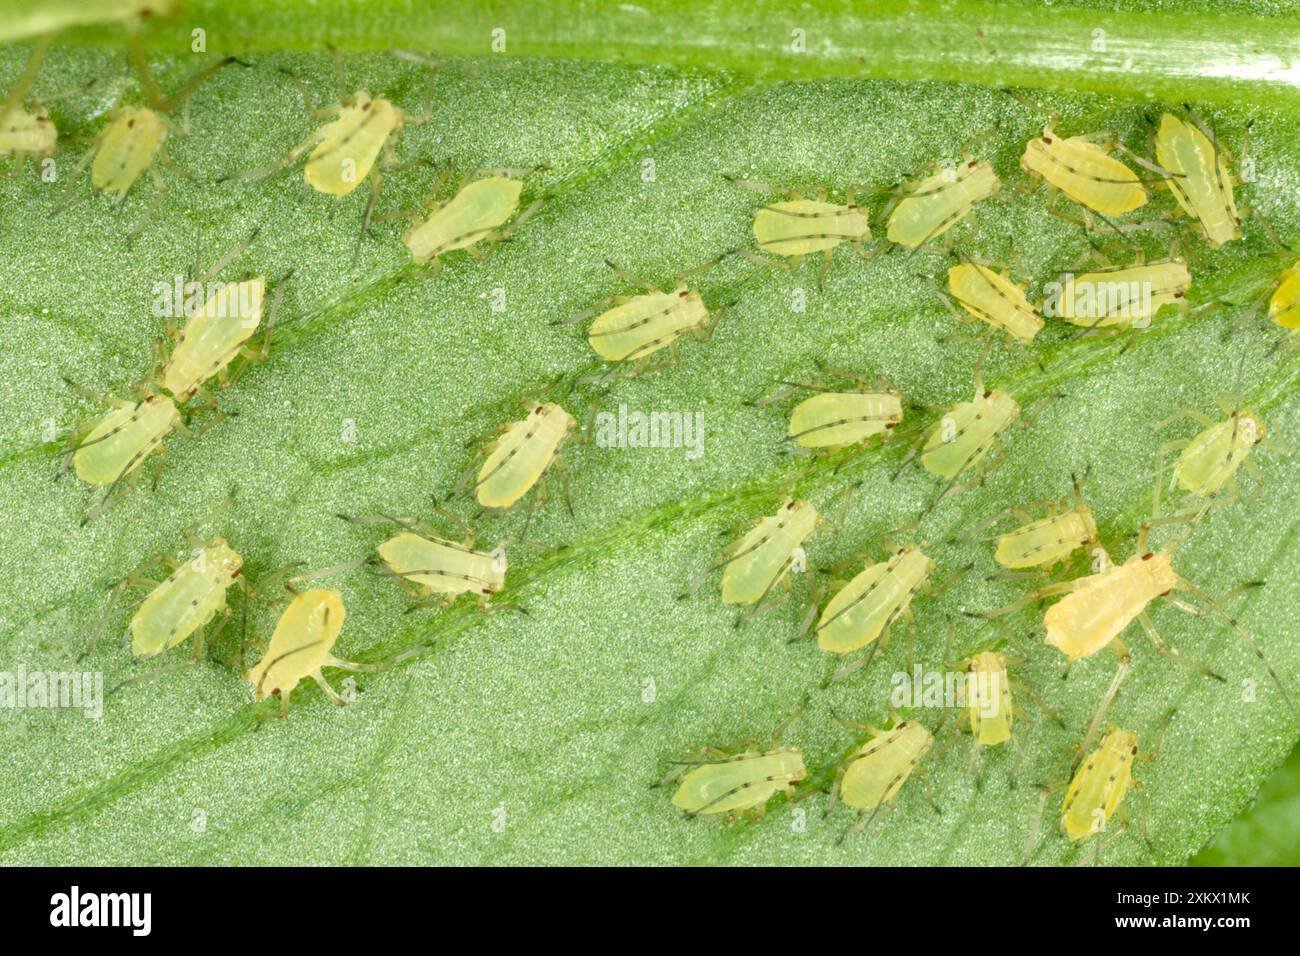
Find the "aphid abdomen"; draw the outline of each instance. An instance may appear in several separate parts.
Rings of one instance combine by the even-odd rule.
[[[1249,413],[1243,410],[1227,420],[1210,425],[1197,435],[1182,452],[1175,467],[1175,474],[1180,487],[1196,495],[1209,496],[1220,490],[1246,460],[1255,443],[1263,437],[1265,426]]]
[[[92,184],[103,191],[127,192],[153,163],[167,136],[167,126],[158,114],[145,107],[125,107],[117,113],[103,133],[92,167]]]
[[[1105,647],[1116,637],[1157,597],[1175,588],[1178,581],[1167,554],[1159,552],[1149,555],[1135,555],[1122,565],[1110,567],[1107,571],[1085,577],[1086,585],[1068,594],[1047,610],[1044,619],[1046,642],[1058,648],[1072,661],[1089,656]]]
[[[978,463],[992,447],[997,437],[1019,414],[1019,407],[1008,394],[998,389],[979,396],[970,402],[960,403],[944,414],[937,427],[924,444],[920,457],[921,464],[929,472],[945,479],[953,479]]]
[[[446,203],[435,210],[425,222],[412,228],[402,237],[417,264],[427,262],[445,253],[469,247],[482,240],[509,220],[517,208],[523,185],[523,181],[500,176],[492,176],[469,183]]]
[[[612,361],[635,360],[644,358],[669,345],[684,331],[703,326],[708,320],[708,313],[699,294],[680,288],[669,293],[655,292],[637,296],[603,313],[594,320],[588,330],[588,338],[592,347],[601,357]]]
[[[1107,216],[1118,216],[1140,207],[1147,201],[1147,194],[1137,175],[1100,146],[1081,137],[1062,139],[1048,129],[1041,138],[1030,140],[1021,159],[1022,168],[1039,174],[1050,184],[1083,206]]]
[[[887,561],[870,566],[856,576],[833,597],[824,610],[817,625],[818,644],[824,650],[844,655],[866,646],[877,639],[889,624],[907,610],[913,596],[929,576],[933,566],[929,558],[913,546],[900,551]]]
[[[1001,184],[988,162],[981,160],[968,162],[954,169],[943,170],[919,182],[911,193],[898,203],[889,219],[887,234],[889,241],[910,248],[915,248],[944,233],[968,213],[974,204],[993,194]]]
[[[776,793],[793,790],[794,784],[807,775],[800,752],[797,748],[781,748],[767,753],[748,753],[714,763],[707,763],[693,769],[686,774],[672,799],[673,804],[688,813],[708,815],[730,814],[762,806]]]
[[[101,486],[112,484],[138,467],[180,420],[175,404],[166,396],[150,395],[134,406],[116,409],[103,417],[81,441],[73,454],[73,464],[78,477],[89,484]]]
[[[1225,159],[1216,149],[1212,141],[1193,124],[1166,113],[1156,134],[1156,160],[1159,165],[1175,175],[1168,180],[1169,187],[1185,212],[1200,223],[1211,246],[1216,248],[1229,241],[1241,238],[1240,220],[1235,206],[1232,175]]]
[[[146,597],[131,620],[132,650],[136,657],[153,656],[181,643],[225,607],[225,593],[242,567],[242,557],[228,546],[224,540],[217,538],[184,563]]]
[[[799,446],[832,450],[860,443],[891,428],[902,420],[903,413],[900,395],[890,392],[823,392],[806,399],[792,410],[787,436]]]
[[[933,737],[927,729],[918,723],[908,721],[901,724],[867,742],[851,760],[840,782],[840,796],[844,803],[860,810],[873,810],[880,805],[892,801],[917,764],[933,744]]]
[[[994,328],[1001,329],[1023,343],[1030,343],[1045,323],[1020,288],[993,270],[983,266],[962,263],[949,269],[948,277],[949,292],[967,312]]]
[[[173,395],[183,400],[208,379],[228,366],[248,339],[252,337],[261,321],[265,284],[261,277],[222,287],[204,303],[203,308],[189,319],[162,373],[162,385]]]
[[[726,565],[721,582],[721,598],[724,603],[734,605],[750,605],[760,600],[789,570],[793,554],[814,532],[818,518],[815,508],[806,502],[791,502],[773,516],[766,517],[740,540],[734,549],[734,558]]]
[[[530,490],[553,461],[557,451],[574,424],[573,419],[559,405],[548,404],[535,407],[526,418],[511,425],[496,442],[478,474],[476,492],[479,503],[486,507],[497,508],[509,507]]]
[[[1062,807],[1062,825],[1071,841],[1075,841],[1100,832],[1118,807],[1131,783],[1132,762],[1137,750],[1137,735],[1111,728],[1106,734],[1097,750],[1090,755],[1078,771],[1068,787]]]
[[[1008,569],[1022,569],[1052,564],[1066,559],[1076,550],[1096,538],[1096,529],[1090,516],[1076,509],[1037,520],[999,537],[995,554],[997,562]]]
[[[288,605],[278,621],[264,656],[246,676],[253,686],[258,700],[278,694],[286,698],[302,679],[318,674],[321,667],[335,663],[331,651],[342,629],[345,611],[341,595],[336,590],[315,589],[298,594]]]
[[[57,129],[45,110],[39,110],[29,114],[19,106],[0,117],[0,158],[12,153],[23,155],[43,156],[53,153],[57,140]]]
[[[1013,715],[1010,686],[1004,656],[996,652],[983,652],[973,656],[968,672],[968,712],[975,741],[981,746],[997,746],[1011,738]]]
[[[1177,258],[1145,265],[1102,270],[1067,279],[1061,301],[1061,317],[1072,324],[1092,328],[1126,326],[1150,321],[1163,306],[1178,302],[1191,287],[1192,279],[1185,263]]]
[[[783,256],[799,256],[832,249],[844,241],[861,241],[871,238],[868,217],[856,207],[811,200],[791,200],[760,209],[754,214],[753,231],[757,246],[764,251]]]
[[[338,196],[348,195],[366,178],[389,137],[402,124],[401,113],[390,103],[381,97],[371,100],[365,92],[354,94],[355,105],[343,107],[338,117],[320,130],[320,141],[310,154],[304,166],[304,179],[314,189],[322,193]]]
[[[493,594],[504,586],[505,560],[492,554],[475,551],[453,542],[426,537],[410,532],[401,532],[381,544],[376,551],[392,573],[417,586],[425,593],[455,595],[467,592],[478,594]]]

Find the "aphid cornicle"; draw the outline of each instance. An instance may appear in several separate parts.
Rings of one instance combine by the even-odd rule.
[[[1109,141],[1111,149],[1116,143],[1113,133],[1103,133],[1062,138],[1053,130],[1053,122],[1049,121],[1040,138],[1030,139],[1020,160],[1021,169],[1042,177],[1047,183],[1087,209],[1105,216],[1118,216],[1138,208],[1147,202],[1147,192],[1138,175],[1111,155],[1108,147],[1092,141],[1100,136]]]
[[[1234,181],[1227,156],[1214,134],[1192,115],[1191,122],[1165,112],[1155,136],[1156,162],[1172,174],[1168,185],[1180,207],[1198,223],[1207,242],[1213,249],[1242,237],[1241,222],[1233,196]]]
[[[128,234],[133,236],[141,231],[159,207],[168,187],[156,167],[156,160],[169,164],[164,143],[173,128],[168,116],[197,86],[223,67],[240,61],[231,55],[199,71],[172,96],[163,97],[149,71],[137,34],[133,31],[128,34],[128,53],[140,76],[148,105],[123,105],[114,110],[107,124],[95,138],[94,142],[70,175],[61,206],[66,203],[77,180],[87,164],[92,162],[91,175],[92,185],[104,193],[115,193],[124,198],[146,172],[151,175],[155,189],[154,198],[143,218]]]
[[[502,228],[516,212],[525,183],[519,177],[530,170],[476,170],[467,176],[453,197],[444,203],[429,200],[427,218],[413,217],[414,222],[402,237],[415,263],[430,266],[434,274],[442,268],[441,256],[462,249],[475,258],[482,256],[477,244],[504,241],[540,208],[542,200],[536,200],[507,228]],[[485,178],[473,178],[486,172]]]
[[[342,706],[345,702],[323,677],[322,668],[333,667],[355,671],[371,668],[338,659],[331,652],[343,627],[345,611],[341,593],[326,589],[313,589],[301,593],[292,599],[281,615],[263,657],[246,675],[259,701],[271,696],[280,697],[282,713],[287,711],[289,695],[303,679],[311,678],[334,704]]]
[[[38,71],[51,39],[47,36],[39,40],[34,48],[24,72],[6,98],[0,105],[0,159],[12,154],[16,157],[10,174],[16,175],[27,157],[39,158],[52,155],[57,141],[57,130],[46,109],[35,103],[29,113],[24,105],[24,99]]]
[[[486,458],[479,470],[473,486],[478,502],[486,508],[502,509],[511,507],[533,488],[556,459],[561,447],[575,427],[576,421],[556,403],[533,404],[524,419],[504,425],[502,434],[486,448]]]
[[[1012,282],[1010,278],[981,263],[964,261],[948,269],[946,304],[949,296],[968,314],[983,322],[992,329],[1004,331],[1022,345],[1028,345],[1045,324],[1037,308],[1029,302],[1022,287]]]
[[[855,201],[858,186],[847,190],[844,203],[830,202],[828,188],[790,190],[787,199],[760,208],[755,213],[752,229],[757,250],[786,258],[785,268],[796,269],[806,255],[820,253],[824,259],[817,282],[821,284],[830,266],[834,249],[846,242],[854,245],[865,259],[872,255],[862,245],[872,238],[868,211]],[[778,192],[777,188],[749,180],[727,178],[733,185],[769,193]],[[749,255],[752,260],[767,265],[780,265],[778,261]]]
[[[955,168],[946,168],[905,188],[905,195],[894,204],[888,218],[887,237],[889,241],[913,250],[944,233],[967,215],[976,203],[994,194],[1002,185],[988,162],[968,158]]]
[[[376,555],[384,573],[394,577],[420,607],[437,603],[448,607],[463,593],[477,596],[480,608],[488,608],[490,597],[503,589],[508,565],[504,545],[491,552],[474,550],[474,532],[448,512],[438,509],[440,514],[460,525],[466,533],[465,541],[456,542],[440,536],[432,526],[418,519],[380,515],[351,517],[340,516],[353,523],[365,526],[380,525],[395,526],[400,530],[376,547]]]
[[[867,741],[853,750],[841,764],[831,791],[829,806],[833,807],[837,798],[862,813],[862,819],[848,830],[841,839],[849,837],[867,827],[877,814],[891,806],[905,783],[933,745],[934,739],[930,731],[917,721],[899,721],[889,730],[883,731],[869,725],[851,725],[864,729],[871,735]]]
[[[1071,842],[1076,841],[1103,831],[1111,817],[1115,814],[1130,787],[1138,785],[1132,778],[1133,761],[1142,758],[1137,746],[1137,735],[1111,725],[1104,735],[1097,749],[1086,758],[1068,786],[1061,809],[1061,824]]]
[[[677,360],[676,339],[688,331],[701,341],[707,341],[712,333],[709,324],[722,316],[728,306],[723,306],[711,315],[700,294],[688,288],[686,282],[688,276],[713,266],[730,252],[676,276],[674,288],[667,292],[628,273],[607,259],[605,264],[622,278],[647,290],[643,295],[610,297],[594,307],[563,321],[568,325],[595,316],[587,331],[588,342],[599,357],[611,362],[633,362],[635,367],[625,374],[630,377],[675,364]],[[666,348],[668,357],[652,366],[647,359]],[[616,367],[606,374],[583,379],[580,381],[603,381],[617,374]]]

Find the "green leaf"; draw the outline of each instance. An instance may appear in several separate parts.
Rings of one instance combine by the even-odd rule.
[[[131,245],[125,235],[152,201],[146,181],[118,208],[81,181],[69,209],[52,214],[68,174],[116,101],[141,96],[125,72],[120,25],[74,32],[52,47],[33,96],[93,86],[49,104],[61,132],[57,184],[42,183],[31,168],[0,182],[0,307],[9,346],[0,355],[0,526],[8,571],[0,581],[0,671],[102,670],[106,688],[158,665],[131,661],[123,603],[90,658],[75,662],[104,612],[109,587],[154,552],[180,553],[185,528],[212,515],[235,487],[233,505],[206,524],[246,556],[250,580],[293,560],[314,569],[364,557],[382,536],[334,517],[380,511],[433,518],[431,495],[445,496],[471,461],[470,440],[521,414],[519,400],[600,368],[579,329],[553,323],[630,289],[601,263],[608,257],[658,282],[746,241],[761,196],[727,186],[723,173],[784,185],[888,186],[960,156],[968,140],[1012,182],[1021,148],[1044,118],[979,80],[1081,91],[1038,93],[1067,134],[1113,128],[1140,153],[1159,108],[1139,91],[1194,101],[1234,150],[1249,120],[1256,181],[1239,191],[1288,242],[1299,237],[1300,134],[1292,89],[1248,69],[1209,71],[1200,40],[1286,58],[1295,21],[1197,9],[1184,15],[1000,8],[990,22],[1016,54],[1000,72],[947,36],[939,4],[882,5],[829,53],[759,71],[792,28],[767,5],[751,19],[780,26],[773,40],[750,39],[725,6],[666,7],[638,32],[600,4],[584,33],[572,33],[573,4],[546,5],[531,24],[511,13],[506,54],[488,54],[488,16],[446,7],[277,4],[197,4],[145,33],[153,69],[168,92],[219,51],[247,54],[197,91],[169,148],[175,163],[158,216]],[[414,611],[392,582],[356,571],[329,579],[349,608],[338,656],[373,663],[414,647],[426,652],[385,673],[357,677],[357,700],[341,710],[304,685],[281,721],[230,665],[244,604],[201,666],[110,695],[100,722],[69,711],[0,710],[13,771],[0,780],[0,858],[9,863],[845,862],[994,864],[1019,861],[1040,805],[1112,676],[1114,658],[1101,654],[1064,671],[1027,611],[1010,621],[1026,661],[1012,672],[1064,721],[1059,728],[1025,695],[1018,750],[983,754],[976,773],[947,719],[928,778],[940,815],[917,780],[862,836],[838,844],[854,814],[808,799],[805,829],[784,802],[755,824],[683,820],[653,783],[700,746],[766,734],[807,701],[784,735],[823,780],[855,735],[832,718],[885,721],[892,675],[908,666],[905,628],[865,671],[820,691],[834,663],[810,641],[791,645],[814,582],[798,576],[793,597],[738,630],[712,579],[689,601],[676,598],[738,524],[769,512],[793,489],[830,515],[846,488],[859,483],[843,530],[823,529],[808,548],[814,570],[880,549],[883,534],[911,520],[939,489],[918,467],[890,480],[930,410],[911,411],[898,439],[843,466],[782,455],[785,406],[748,407],[780,379],[812,377],[817,360],[892,378],[909,397],[935,407],[968,398],[977,354],[924,281],[950,263],[937,249],[861,260],[841,248],[821,290],[813,261],[791,274],[734,257],[696,280],[710,306],[734,302],[709,343],[685,342],[675,369],[572,394],[571,410],[702,412],[704,452],[573,444],[568,454],[573,516],[557,494],[532,518],[527,538],[559,551],[512,542],[509,595],[529,612]],[[1282,439],[1300,439],[1295,361],[1260,318],[1231,331],[1283,264],[1252,219],[1246,241],[1212,252],[1187,229],[1134,233],[1156,257],[1179,235],[1196,279],[1191,303],[1229,303],[1189,319],[1168,311],[1134,341],[1077,339],[1052,322],[1036,343],[1046,374],[1014,348],[996,347],[985,375],[1028,407],[1059,393],[1030,428],[1014,430],[986,484],[942,501],[919,529],[944,574],[974,564],[940,599],[917,599],[916,660],[933,666],[1001,638],[960,613],[1011,602],[1030,585],[984,580],[995,568],[988,545],[950,539],[1007,505],[1065,495],[1072,474],[1092,469],[1087,493],[1112,556],[1123,560],[1150,505],[1157,445],[1190,429],[1153,426],[1184,406],[1214,414],[1215,392],[1239,389]],[[1136,664],[1109,717],[1150,743],[1171,707],[1177,710],[1127,806],[1149,830],[1114,834],[1102,854],[1111,863],[1182,863],[1246,805],[1297,741],[1297,720],[1247,646],[1222,619],[1160,607],[1153,619],[1168,641],[1226,678],[1213,683],[1157,654],[1136,627],[1126,637]],[[272,355],[219,395],[226,416],[199,438],[170,441],[165,471],[83,529],[89,490],[58,471],[62,435],[100,410],[61,380],[123,395],[148,369],[163,322],[153,316],[154,289],[261,229],[231,272],[291,277]],[[550,167],[528,181],[543,210],[484,261],[453,257],[437,279],[414,278],[396,220],[377,221],[351,269],[366,190],[332,205],[294,173],[253,183],[217,179],[280,158],[313,129],[288,70],[322,103],[336,95],[325,39],[342,48],[347,83],[422,113],[428,71],[377,51],[393,45],[443,54],[429,104],[432,122],[407,127],[397,154],[462,171],[481,166]],[[1268,582],[1229,603],[1297,696],[1295,457],[1258,451],[1262,479],[1242,478],[1246,498],[1211,512],[1177,554],[1180,573],[1218,595],[1247,579]],[[980,208],[967,253],[1014,263],[1039,286],[1075,264],[1088,245],[1080,228],[1046,214],[1043,197],[1008,188]],[[1091,20],[1138,29],[1153,66],[1139,80],[1088,59]],[[425,165],[385,176],[380,214],[419,208],[438,171]],[[1048,799],[1037,863],[1086,860],[1054,827],[1060,792]],[[520,536],[525,514],[476,517],[481,542]],[[874,18],[895,15],[931,54],[911,60]],[[20,75],[31,43],[0,47],[0,90]],[[810,39],[847,14],[820,2],[800,9]],[[249,626],[265,639],[275,613],[256,605]],[[192,28],[208,30],[208,58],[188,53]],[[1047,47],[1078,35],[1076,59]],[[914,713],[935,728],[940,710]]]

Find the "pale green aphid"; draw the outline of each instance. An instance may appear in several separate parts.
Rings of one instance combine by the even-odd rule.
[[[34,80],[52,37],[47,36],[39,40],[30,57],[26,68],[13,89],[0,105],[0,158],[13,154],[15,158],[11,173],[16,176],[27,157],[37,158],[52,155],[57,141],[57,130],[46,109],[36,103],[29,113],[24,106],[24,98]]]
[[[994,445],[999,434],[1019,417],[1020,408],[1012,397],[1000,389],[978,391],[973,399],[951,407],[931,429],[920,454],[920,462],[926,470],[937,476],[951,481],[978,464]]]
[[[948,272],[948,293],[967,313],[994,329],[1004,331],[1019,343],[1028,345],[1045,324],[1037,309],[1028,300],[1023,289],[1007,277],[982,264],[963,262],[950,268]]]
[[[135,404],[114,399],[115,409],[93,423],[83,437],[75,441],[71,457],[71,463],[78,477],[89,484],[100,487],[113,485],[132,475],[149,454],[159,447],[169,432],[180,424],[180,414],[172,400],[163,395],[148,395]]]
[[[115,193],[124,198],[146,172],[151,175],[155,189],[153,201],[141,221],[131,230],[130,236],[140,232],[160,206],[168,187],[156,167],[156,160],[170,164],[165,151],[165,142],[172,129],[168,114],[190,95],[197,86],[226,65],[239,61],[231,55],[199,71],[171,97],[163,97],[148,69],[136,32],[128,33],[128,53],[140,75],[148,106],[124,105],[114,110],[107,124],[70,175],[62,204],[66,203],[73,187],[88,163],[93,162],[91,173],[92,186],[106,193]]]
[[[246,678],[253,687],[257,701],[272,696],[280,697],[282,714],[287,711],[289,695],[302,680],[310,677],[334,704],[341,706],[345,703],[324,678],[321,670],[327,666],[356,671],[370,668],[338,659],[331,652],[341,632],[346,617],[341,593],[326,589],[313,589],[299,594],[288,604],[278,621],[263,658],[247,673]]]
[[[1155,138],[1156,158],[1159,165],[1173,174],[1167,183],[1181,208],[1199,224],[1208,244],[1214,248],[1242,237],[1241,222],[1233,197],[1234,182],[1227,156],[1214,135],[1193,116],[1191,122],[1165,112]]]
[[[812,505],[803,501],[788,501],[774,515],[765,517],[735,544],[732,554],[727,558],[721,581],[721,598],[724,603],[744,606],[758,604],[789,572],[795,553],[813,533],[820,517]]]
[[[902,400],[898,392],[884,389],[875,390],[824,391],[803,401],[792,410],[787,431],[788,439],[803,448],[832,451],[863,443],[877,434],[887,439],[889,431],[903,420]]]
[[[717,751],[718,759],[701,763],[686,773],[672,800],[673,805],[692,815],[735,817],[745,813],[761,817],[769,800],[778,793],[792,793],[797,782],[805,778],[806,771],[800,750],[795,747],[779,747],[765,752],[751,750],[729,756]]]
[[[914,544],[900,549],[886,561],[870,564],[840,589],[824,608],[816,625],[818,644],[824,650],[839,654],[847,654],[865,647],[880,638],[898,617],[908,615],[912,599],[926,584],[936,565]],[[836,675],[836,679],[856,668],[859,664]]]
[[[435,603],[449,606],[462,594],[472,594],[478,597],[480,608],[487,608],[490,597],[503,589],[508,565],[503,545],[492,552],[474,550],[474,532],[448,512],[438,509],[440,514],[461,524],[467,535],[462,543],[441,537],[432,526],[416,518],[392,517],[381,515],[345,518],[351,522],[362,525],[396,525],[400,530],[379,545],[376,552],[384,573],[393,576],[416,602],[418,606],[429,606]]]
[[[1141,758],[1137,745],[1137,735],[1112,726],[1104,734],[1097,750],[1090,754],[1068,786],[1062,806],[1061,824],[1071,842],[1101,832],[1118,809],[1129,788],[1136,785],[1131,776],[1133,761]]]
[[[916,249],[947,231],[966,216],[976,203],[994,194],[1002,184],[987,161],[968,159],[957,167],[944,169],[911,185],[904,197],[897,202],[889,216],[886,237],[892,242],[910,249]]]
[[[1044,501],[1006,509],[984,523],[985,528],[1006,516],[1012,516],[1025,523],[1013,530],[996,537],[995,560],[1006,569],[1048,568],[1065,561],[1077,550],[1097,546],[1099,542],[1098,530],[1090,509],[1082,496],[1082,482],[1076,480],[1072,500],[1068,496],[1059,501]],[[1032,512],[1040,509],[1047,510],[1044,517],[1034,518]]]
[[[1197,497],[1212,497],[1227,489],[1228,500],[1236,500],[1239,495],[1237,473],[1243,465],[1258,482],[1262,477],[1251,454],[1257,444],[1284,454],[1288,448],[1268,435],[1264,421],[1244,405],[1240,395],[1219,395],[1218,404],[1226,419],[1217,421],[1198,411],[1187,409],[1158,424],[1156,428],[1161,428],[1182,417],[1191,418],[1203,427],[1194,438],[1169,441],[1161,444],[1158,455],[1162,465],[1157,478],[1154,494],[1153,513],[1159,514],[1165,455],[1179,451],[1170,482]]]
[[[915,721],[902,721],[886,732],[869,725],[857,725],[868,731],[871,737],[853,752],[841,765],[831,792],[829,804],[832,808],[837,797],[862,813],[862,819],[848,830],[841,839],[854,835],[869,825],[878,813],[892,805],[902,787],[934,744],[934,738],[924,726]]]
[[[417,264],[429,264],[436,270],[441,268],[440,256],[453,251],[464,250],[474,257],[482,257],[477,245],[481,242],[499,242],[505,240],[540,208],[541,200],[536,201],[520,215],[509,229],[501,229],[517,211],[524,184],[522,180],[510,177],[509,173],[526,171],[486,171],[472,172],[471,177],[482,172],[491,173],[484,178],[466,182],[445,204],[430,200],[428,206],[429,216],[422,221],[418,220],[401,237]]]
[[[244,559],[218,536],[195,551],[191,558],[182,563],[147,596],[131,619],[132,649],[136,657],[151,657],[179,644],[227,609],[225,595],[240,573]],[[201,658],[202,644],[196,644],[195,658]]]
[[[1022,169],[1039,175],[1053,187],[1088,209],[1106,216],[1118,216],[1138,208],[1147,202],[1147,192],[1138,175],[1110,154],[1108,147],[1092,141],[1099,137],[1115,144],[1113,132],[1063,138],[1054,132],[1054,117],[1043,130],[1042,137],[1029,140],[1020,161]]]
[[[556,403],[539,404],[533,403],[525,419],[502,426],[503,432],[486,450],[487,457],[479,470],[474,487],[479,503],[488,508],[501,509],[511,507],[533,488],[555,460],[563,443],[576,426],[575,420]]]
[[[1108,328],[1124,329],[1146,327],[1164,305],[1175,304],[1186,311],[1185,296],[1192,286],[1192,278],[1185,262],[1179,257],[1151,263],[1111,267],[1075,276],[1067,276],[1061,287],[1057,314],[1067,322],[1087,329]]]
[[[972,655],[966,671],[973,678],[968,685],[967,716],[973,741],[979,746],[998,746],[1011,738],[1014,713],[1010,680],[1008,676],[1006,658],[997,651],[986,651]]]
[[[265,281],[260,276],[250,280],[222,286],[217,294],[207,299],[201,310],[188,320],[161,373],[160,384],[171,394],[182,401],[191,396],[211,377],[224,374],[227,367],[257,330],[262,318]]]

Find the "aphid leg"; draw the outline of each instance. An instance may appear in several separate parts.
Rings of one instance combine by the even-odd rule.
[[[1022,608],[1048,597],[1062,594],[1066,594],[1085,586],[1087,582],[1081,579],[1050,583],[1032,591],[1020,598],[1006,605],[986,611],[979,612],[961,611],[965,615],[983,618],[992,618],[1014,613]]]
[[[1117,695],[1131,667],[1131,659],[1124,644],[1117,638],[1111,641],[1119,660],[1119,665],[1091,720],[1087,726],[1078,755],[1070,769],[1069,776],[1073,777],[1085,755],[1090,752],[1091,743],[1102,727],[1105,717]]]
[[[606,266],[610,269],[620,278],[626,282],[644,289],[650,293],[657,293],[662,291],[652,283],[635,275],[616,263],[609,259],[604,260]]]
[[[1158,652],[1192,669],[1206,677],[1221,682],[1225,682],[1225,678],[1204,665],[1193,661],[1185,657],[1174,647],[1165,642],[1156,629],[1145,609],[1138,615],[1138,619],[1143,629]]]
[[[320,131],[313,131],[310,135],[297,145],[282,159],[272,163],[246,170],[227,174],[218,178],[215,182],[222,183],[234,180],[253,180],[262,178],[289,170],[319,139]]]

